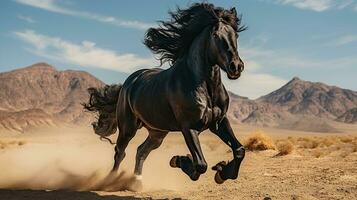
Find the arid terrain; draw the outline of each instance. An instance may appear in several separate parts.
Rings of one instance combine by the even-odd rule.
[[[194,183],[178,169],[170,168],[169,161],[173,155],[186,155],[188,150],[180,133],[171,133],[165,140],[161,147],[150,154],[144,165],[143,180],[144,191],[137,192],[129,191],[133,183],[133,173],[136,149],[146,137],[147,133],[143,128],[130,143],[125,160],[116,176],[107,176],[113,164],[114,147],[105,141],[100,141],[91,128],[90,123],[95,119],[95,115],[84,111],[81,103],[88,101],[87,88],[104,86],[103,82],[87,72],[67,70],[61,71],[46,63],[38,63],[31,66],[7,72],[0,73],[0,182],[0,199],[13,200],[35,199],[40,200],[58,199],[77,200],[157,199],[339,199],[357,199],[357,92],[320,83],[305,81],[296,77],[280,88],[266,95],[254,100],[230,93],[231,100],[228,115],[233,125],[236,135],[248,150],[237,180],[230,180],[219,186],[214,181],[215,172],[210,169]],[[200,136],[203,151],[210,168],[222,160],[227,161],[231,159],[232,154],[227,146],[211,133],[205,131]],[[112,136],[115,141],[117,134]]]
[[[129,145],[128,151],[117,179],[108,182],[105,177],[111,168],[113,155],[113,146],[106,142],[100,141],[92,132],[91,128],[54,128],[39,130],[25,134],[15,133],[2,133],[0,137],[0,188],[0,199],[16,200],[31,199],[43,200],[54,199],[81,200],[102,199],[114,200],[120,199],[270,199],[357,199],[357,127],[353,125],[344,126],[345,133],[317,133],[266,128],[260,129],[245,125],[236,125],[234,128],[239,139],[252,151],[248,151],[242,165],[239,178],[233,181],[228,181],[221,185],[217,185],[213,180],[214,172],[210,169],[196,182],[191,181],[180,170],[169,167],[169,160],[174,155],[184,155],[188,153],[182,137],[179,133],[172,133],[165,140],[161,147],[151,153],[144,166],[143,182],[144,190],[140,192],[133,192],[125,190],[132,181],[131,176],[133,169],[136,147],[145,139],[147,132],[142,129]],[[231,154],[228,148],[212,134],[208,132],[200,136],[204,154],[210,167],[222,160],[227,160],[231,158]],[[105,190],[120,190],[111,193]]]

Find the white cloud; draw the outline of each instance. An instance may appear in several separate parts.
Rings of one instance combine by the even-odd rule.
[[[306,0],[268,0],[266,1],[273,2],[279,4],[286,5],[290,5],[296,7],[300,9],[316,11],[317,12],[321,12],[333,9],[344,9],[350,7],[352,7],[354,3],[355,5],[355,0]]]
[[[328,9],[332,6],[330,0],[279,0],[276,2],[287,5],[291,5],[301,9],[307,9],[320,12]]]
[[[324,70],[331,69],[339,69],[343,66],[352,66],[357,65],[357,60],[354,56],[338,57],[321,60],[311,59],[305,56],[297,54],[289,53],[289,51],[281,50],[273,50],[260,47],[242,46],[239,51],[245,64],[245,70],[242,75],[238,80],[234,81],[229,80],[226,78],[223,80],[228,89],[240,95],[249,97],[254,99],[271,92],[283,86],[289,80],[270,74],[270,72],[279,69],[297,69],[301,70],[318,69]],[[341,42],[346,42],[347,40],[341,40]]]
[[[25,21],[29,23],[36,23],[36,21],[29,16],[19,15],[17,15],[17,18],[21,20]]]
[[[266,62],[270,58],[275,54],[273,51],[269,50],[258,49],[254,48],[242,47],[239,51],[245,64],[245,69],[243,72],[241,77],[237,80],[230,80],[226,77],[225,73],[222,75],[224,83],[227,89],[239,95],[248,97],[252,99],[255,99],[263,95],[265,95],[279,88],[284,85],[288,81],[283,78],[269,74],[270,73],[263,72],[263,67],[267,67],[271,65]]]
[[[156,25],[153,24],[139,21],[127,20],[117,18],[110,16],[98,15],[98,14],[75,10],[61,6],[61,5],[57,4],[55,0],[14,0],[18,3],[29,6],[41,9],[52,12],[73,16],[89,19],[117,26],[137,29],[144,30],[145,30]]]
[[[279,77],[268,74],[256,72],[244,71],[241,77],[237,80],[231,80],[227,79],[225,75],[223,75],[223,81],[227,89],[239,95],[248,97],[252,99],[255,99],[263,95],[265,95],[279,88],[284,85],[288,81],[284,79]],[[247,67],[251,67],[248,64]]]
[[[356,43],[357,41],[357,35],[346,35],[339,37],[336,39],[328,43],[328,45],[335,46],[340,46],[349,44],[354,43]]]
[[[154,58],[141,58],[134,54],[118,54],[114,51],[97,47],[95,43],[90,41],[83,41],[82,43],[78,44],[67,41],[57,37],[52,37],[39,34],[32,30],[21,31],[13,33],[22,40],[31,45],[32,49],[28,48],[31,53],[44,57],[66,63],[87,67],[91,67],[107,69],[130,73],[137,69],[150,66],[154,66],[155,62]]]
[[[318,60],[314,60],[304,57],[300,55],[290,53],[286,51],[281,50],[281,51],[274,50],[261,48],[262,47],[257,47],[243,46],[240,51],[243,58],[252,61],[254,61],[255,65],[267,67],[297,67],[301,68],[318,67],[322,67],[326,64]]]
[[[344,0],[346,1],[342,1],[337,7],[337,9],[341,9],[339,10],[346,8],[350,6],[354,3],[354,0]]]

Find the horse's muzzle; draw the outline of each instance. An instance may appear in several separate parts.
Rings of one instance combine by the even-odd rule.
[[[228,78],[234,80],[239,78],[244,68],[244,64],[241,59],[237,59],[239,60],[232,60],[232,61],[228,67],[226,69],[227,74]]]

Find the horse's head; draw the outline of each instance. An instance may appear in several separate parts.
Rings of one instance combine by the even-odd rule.
[[[238,32],[240,31],[235,30],[232,26],[223,19],[222,18],[218,18],[216,25],[213,27],[210,40],[209,41],[208,56],[210,63],[214,65],[218,65],[222,70],[226,72],[229,79],[235,79],[239,78],[244,68],[244,64],[238,53]],[[229,11],[234,17],[238,17],[237,16],[235,8],[233,8]]]
[[[196,48],[200,50],[208,63],[209,66],[218,66],[227,73],[228,79],[235,79],[239,78],[244,68],[244,64],[239,56],[237,48],[237,40],[239,32],[245,30],[245,26],[241,26],[241,17],[237,15],[235,8],[228,10],[220,7],[216,7],[212,4],[202,3],[197,3],[186,9],[179,9],[175,12],[170,12],[171,17],[171,21],[162,22],[158,28],[150,28],[146,34],[144,43],[153,53],[158,54],[161,64],[168,61],[172,64],[189,53],[191,48]],[[200,41],[204,39],[204,46],[194,42]],[[198,59],[197,54],[192,54],[193,59]]]

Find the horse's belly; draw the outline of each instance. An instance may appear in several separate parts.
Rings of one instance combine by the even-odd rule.
[[[156,96],[155,97],[151,96],[147,96],[143,96],[138,98],[133,103],[133,109],[135,114],[144,124],[147,128],[160,130],[175,131],[179,130],[177,122],[173,113],[169,105],[165,100],[164,97]]]
[[[180,130],[175,118],[172,112],[162,107],[158,109],[148,109],[144,111],[144,110],[139,109],[137,114],[139,119],[144,123],[144,126],[150,129],[158,130],[171,131],[176,131]]]

